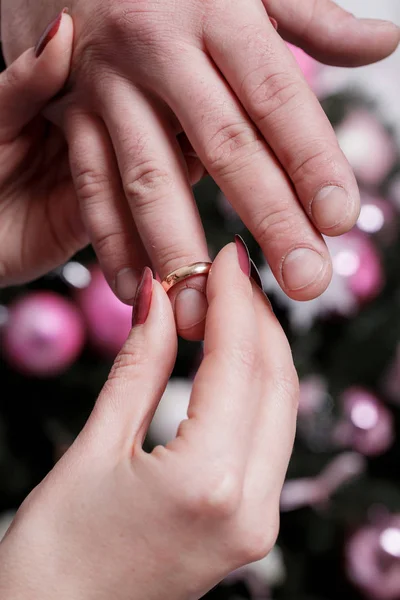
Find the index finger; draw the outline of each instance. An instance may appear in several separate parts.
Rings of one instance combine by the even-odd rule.
[[[251,435],[253,418],[256,413],[261,385],[259,377],[260,372],[258,334],[256,324],[252,289],[249,277],[248,253],[243,243],[238,240],[236,249],[234,244],[230,244],[223,249],[215,260],[208,280],[207,293],[209,305],[206,322],[204,358],[196,377],[194,383],[188,414],[189,419],[182,424],[178,437],[189,439],[194,448],[200,449],[215,460],[217,456],[225,466],[232,465],[243,474],[246,462],[246,451]]]

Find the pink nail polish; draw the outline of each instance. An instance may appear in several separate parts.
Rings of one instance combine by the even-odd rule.
[[[241,236],[236,234],[235,236],[235,240],[240,268],[247,277],[250,277],[251,267],[249,251],[246,244]]]
[[[40,38],[34,50],[37,59],[43,52],[50,41],[55,37],[58,32],[60,27],[63,14],[67,13],[69,9],[64,8],[52,22],[48,25],[43,33]]]
[[[152,297],[153,285],[153,275],[151,270],[149,267],[145,267],[139,284],[137,290],[135,298],[132,319],[132,326],[135,327],[139,325],[143,325],[146,321],[150,310]]]

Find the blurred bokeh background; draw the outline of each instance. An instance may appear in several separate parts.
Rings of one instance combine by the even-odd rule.
[[[291,48],[335,128],[342,147],[355,170],[361,190],[362,208],[357,227],[343,238],[327,240],[333,257],[334,277],[331,286],[320,299],[302,304],[287,299],[279,290],[256,244],[211,179],[204,181],[195,190],[213,256],[237,231],[246,239],[277,313],[289,337],[301,381],[301,392],[297,439],[281,501],[281,531],[276,547],[268,558],[236,572],[208,595],[208,599],[303,600],[400,600],[400,141],[400,51],[383,63],[352,71],[321,66],[299,50]],[[0,540],[20,503],[66,450],[82,427],[105,380],[113,360],[129,331],[131,311],[112,296],[98,267],[92,249],[87,249],[67,264],[42,279],[24,287],[0,290]],[[149,432],[147,447],[173,438],[180,421],[185,418],[192,380],[201,359],[201,345],[181,342],[175,371]],[[344,7],[362,16],[389,18],[400,24],[400,0],[339,0]]]

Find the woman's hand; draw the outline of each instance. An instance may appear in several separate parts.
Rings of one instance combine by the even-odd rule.
[[[27,498],[0,547],[0,595],[3,600],[24,600],[31,598],[70,600],[192,600],[201,596],[232,570],[266,555],[274,544],[278,530],[280,493],[292,448],[295,427],[298,386],[288,343],[262,292],[249,280],[249,261],[244,247],[239,241],[224,248],[215,261],[207,285],[208,310],[206,322],[205,356],[195,379],[187,420],[182,422],[177,437],[165,447],[156,447],[150,455],[142,449],[143,440],[169,377],[176,355],[176,330],[171,306],[160,284],[153,282],[148,268],[141,283],[134,316],[135,326],[113,369],[84,430],[43,483]]]
[[[62,88],[69,74],[72,53],[73,23],[68,15],[62,14],[57,22],[49,29],[38,47],[27,51],[0,76],[0,286],[21,283],[40,276],[65,261],[88,242],[80,215],[79,206],[70,173],[67,149],[62,133],[39,116],[42,109]]]
[[[399,41],[399,28],[383,21],[358,20],[328,0],[73,0],[2,0],[4,48],[8,61],[17,55],[56,12],[68,4],[76,24],[76,43],[69,92],[58,113],[70,145],[73,177],[90,235],[108,281],[122,300],[132,303],[139,273],[145,264],[152,264],[161,277],[188,263],[208,260],[208,250],[186,169],[198,176],[206,169],[216,181],[259,243],[282,289],[295,300],[308,300],[322,293],[331,278],[331,263],[320,232],[335,236],[353,227],[359,211],[359,196],[354,176],[336,141],[333,130],[280,35],[301,46],[318,59],[330,64],[354,66],[376,61],[393,52]],[[202,337],[206,307],[204,295],[205,277],[193,278],[171,294],[179,332],[187,338]],[[277,19],[280,33],[276,32],[269,17]]]

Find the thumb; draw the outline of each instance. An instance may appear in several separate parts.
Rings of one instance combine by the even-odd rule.
[[[146,266],[138,287],[133,310],[133,327],[127,341],[116,359],[108,379],[100,395],[90,418],[80,437],[90,437],[90,442],[95,452],[102,454],[106,441],[108,448],[115,447],[124,454],[132,455],[132,448],[141,447],[157,406],[164,392],[175,363],[177,348],[177,336],[174,317],[170,301],[161,284],[153,280],[151,270]]]
[[[63,11],[58,16],[47,28],[35,49],[31,48],[25,52],[0,75],[0,143],[7,143],[14,140],[22,130],[63,87],[69,75],[73,44],[73,22],[70,16]]]
[[[354,67],[376,62],[390,55],[398,46],[400,39],[400,28],[392,22],[372,19],[358,19],[353,15],[346,11],[330,0],[276,0],[262,0],[269,15],[277,20],[280,34],[288,41],[300,47],[312,56],[323,63],[337,66]]]

